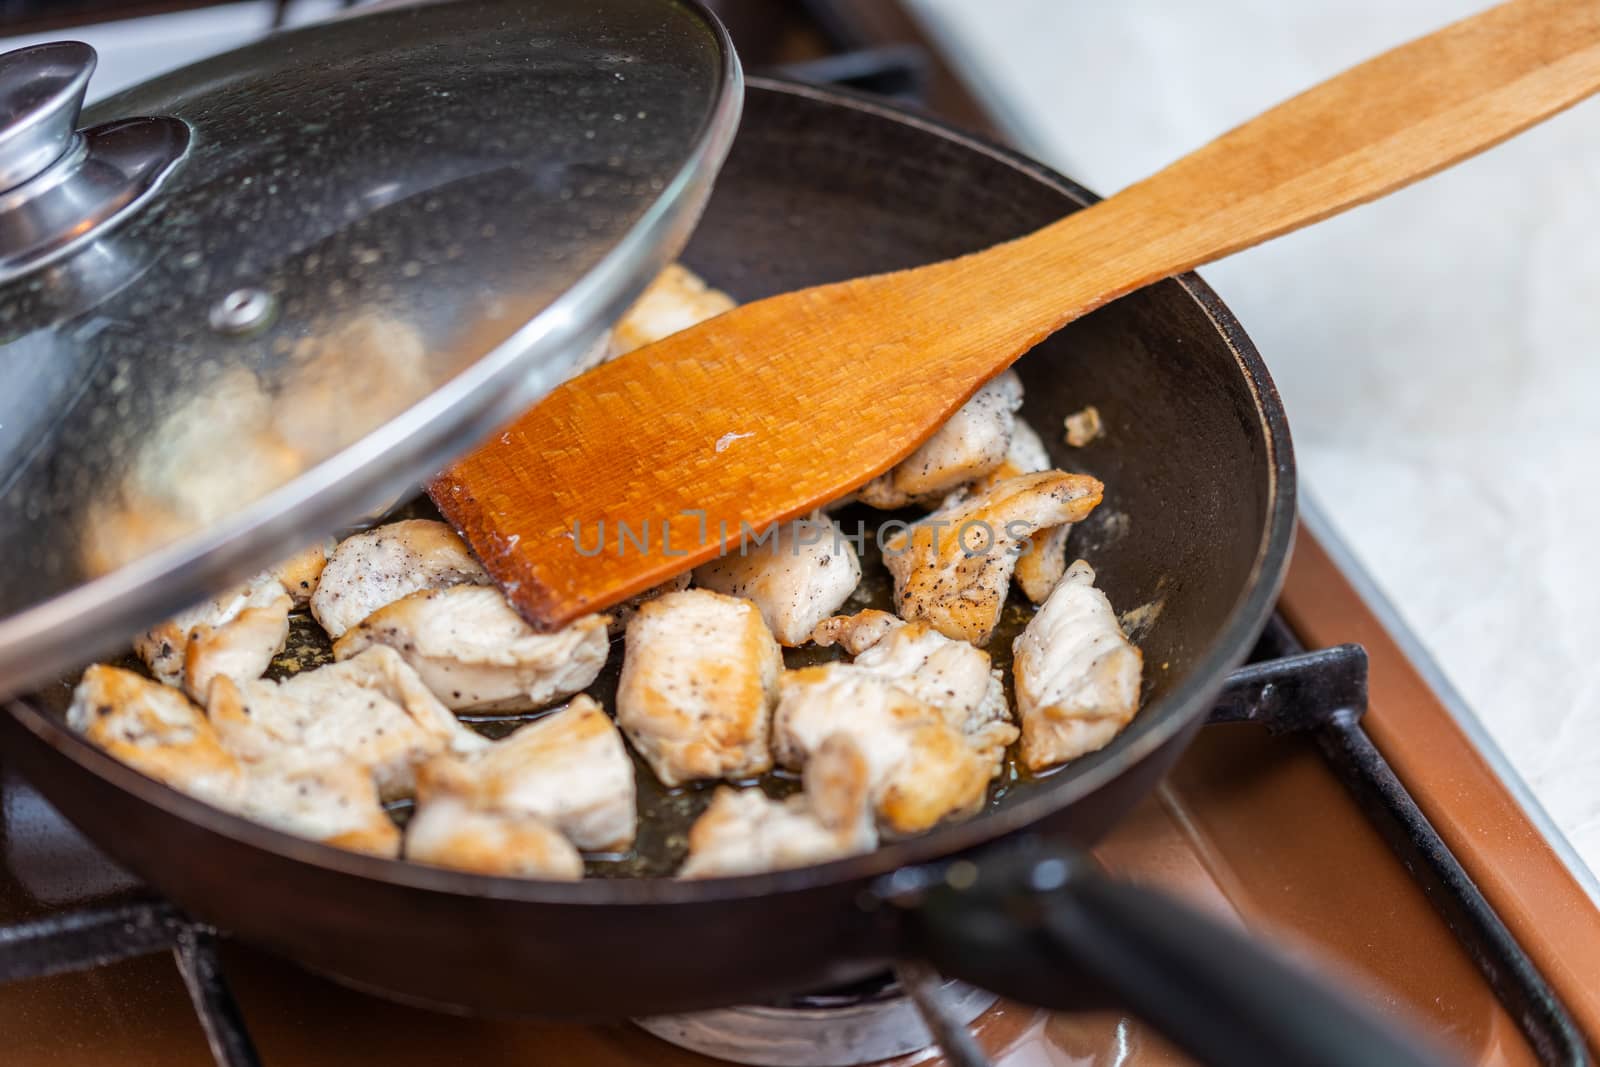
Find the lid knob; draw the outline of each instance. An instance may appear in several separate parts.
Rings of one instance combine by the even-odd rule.
[[[22,48],[0,55],[0,190],[11,190],[38,175],[63,155],[72,142],[87,85],[98,61],[94,49],[85,43],[65,41]]]
[[[85,43],[66,41],[38,45],[0,54],[0,284],[49,264],[104,236],[110,226],[133,213],[155,190],[188,151],[189,127],[173,116],[122,119],[78,131],[80,112],[97,53]]]

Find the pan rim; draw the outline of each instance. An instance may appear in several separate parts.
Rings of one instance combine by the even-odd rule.
[[[34,736],[83,769],[167,813],[234,842],[348,878],[455,897],[585,907],[711,903],[773,896],[873,880],[904,868],[950,859],[1023,831],[1092,794],[1162,748],[1208,709],[1230,670],[1244,660],[1274,606],[1287,566],[1295,530],[1297,479],[1287,417],[1263,359],[1235,317],[1197,273],[1174,278],[1221,335],[1254,398],[1265,445],[1269,508],[1246,587],[1208,647],[1176,689],[1139,712],[1156,721],[1117,757],[1073,775],[1068,767],[1013,804],[864,854],[795,869],[690,881],[667,878],[588,878],[575,882],[554,882],[483,875],[351,852],[290,835],[206,804],[122,764],[22,698],[6,701],[7,711]],[[763,77],[747,77],[746,89],[798,96],[902,123],[989,157],[1063,193],[1081,208],[1100,199],[1073,180],[1022,154],[937,119],[851,91]]]

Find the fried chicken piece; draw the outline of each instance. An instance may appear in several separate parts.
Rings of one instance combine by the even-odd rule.
[[[376,644],[394,647],[444,705],[456,711],[519,711],[545,707],[590,685],[603,667],[610,649],[605,615],[588,615],[558,632],[546,634],[534,631],[492,586],[461,585],[419,591],[378,609],[334,643],[335,659],[345,660]]]
[[[1104,435],[1104,427],[1102,418],[1097,408],[1091,405],[1066,417],[1064,421],[1064,442],[1073,448],[1083,448],[1094,440]]]
[[[323,570],[310,604],[311,613],[335,641],[376,610],[414,592],[463,584],[489,584],[489,577],[461,539],[444,523],[430,520],[402,520],[356,534],[340,542]]]
[[[985,475],[952,491],[943,498],[939,505],[940,509],[950,509],[968,502],[992,489],[1003,482],[1024,474],[1036,473],[1053,469],[1053,463],[1041,438],[1024,419],[1018,416],[1015,421],[1010,446],[1003,462]]]
[[[838,733],[826,739],[805,765],[804,791],[779,802],[769,799],[757,788],[739,790],[720,786],[711,803],[689,831],[689,853],[678,876],[685,879],[729,876],[805,866],[870,851],[877,846],[867,761],[849,736]]]
[[[226,677],[243,681],[259,678],[264,674],[275,655],[285,647],[288,633],[288,618],[292,600],[277,583],[264,583],[258,590],[245,598],[244,606],[235,614],[227,615],[217,624],[198,623],[188,630],[184,656],[183,687],[192,698],[203,701],[209,692],[212,679]]]
[[[736,302],[724,292],[710,287],[696,274],[680,264],[674,263],[665,268],[652,282],[614,328],[612,341],[613,357],[656,342],[736,307]]]
[[[1094,586],[1094,571],[1081,559],[1074,563],[1013,645],[1015,687],[1022,726],[1021,756],[1028,769],[1038,771],[1105,747],[1131,720],[1139,707],[1142,653],[1126,639],[1106,596]]]
[[[569,705],[469,754],[438,756],[420,769],[418,780],[418,801],[425,808],[452,797],[475,811],[512,817],[531,817],[544,820],[585,851],[622,851],[632,846],[637,824],[633,766],[615,724],[594,700],[580,694]]]
[[[1001,672],[992,666],[988,653],[967,643],[945,637],[925,623],[907,623],[885,612],[869,610],[850,616],[837,617],[818,627],[817,644],[825,646],[836,642],[856,656],[849,668],[872,674],[908,692],[922,702],[939,709],[948,724],[958,730],[991,771],[991,776],[999,774],[1005,750],[1019,736],[1005,698]]]
[[[177,690],[116,667],[93,665],[84,673],[67,714],[68,724],[106,752],[139,771],[213,805],[295,835],[354,850],[392,856],[398,852],[399,832],[382,808],[371,773],[355,762],[292,751],[277,753],[257,764],[241,759],[225,749],[217,732],[198,707]]]
[[[1016,583],[1033,604],[1042,603],[1066,570],[1066,546],[1072,523],[1065,523],[1035,532],[1028,540],[1027,548],[1019,554],[1015,571]],[[946,498],[943,506],[947,507],[958,504],[1012,477],[1049,470],[1053,464],[1042,438],[1020,415],[1016,420],[1010,447],[1003,463],[983,478],[958,490]]]
[[[904,531],[895,533],[884,539],[884,561],[894,577],[896,612],[908,620],[926,620],[942,633],[980,645],[986,642],[998,621],[1023,541],[1039,530],[1083,520],[1101,500],[1102,483],[1089,476],[1047,471],[1010,478],[971,498],[936,511]]]
[[[1011,446],[1015,417],[1023,399],[1021,382],[1014,371],[1006,370],[983,386],[913,453],[890,470],[864,485],[856,494],[862,502],[880,509],[895,509],[915,503],[932,503],[947,493],[988,474],[1003,463]]]
[[[162,683],[183,687],[194,699],[204,702],[212,678],[223,673],[240,681],[260,677],[285,645],[289,630],[289,614],[294,607],[306,604],[333,543],[329,542],[309,548],[226,593],[191,608],[152,628],[133,641],[135,651]]]
[[[625,600],[609,608],[608,634],[612,636],[622,635],[642,605],[647,602],[668,593],[681,591],[689,587],[691,580],[691,572],[686,571],[652,588]]]
[[[748,601],[705,590],[693,589],[661,596],[644,604],[627,628],[625,656],[617,695],[618,723],[664,784],[674,786],[697,779],[750,777],[770,770],[769,723],[782,665],[781,651],[756,607]]]
[[[812,640],[819,646],[830,647],[836,644],[852,656],[857,655],[881,641],[893,630],[906,625],[903,620],[891,613],[875,609],[865,609],[853,615],[832,617],[821,621],[813,631]]]
[[[212,683],[206,712],[226,747],[243,758],[262,762],[289,750],[321,754],[338,754],[371,771],[385,800],[406,796],[413,790],[416,765],[443,751],[470,751],[488,743],[459,723],[394,650],[380,644],[346,660],[307,671],[279,682],[260,680],[238,682],[223,675]]]
[[[243,772],[239,760],[224,748],[218,735],[204,715],[182,692],[121,668],[98,664],[88,667],[76,688],[65,718],[69,726],[104,751],[129,766],[176,789],[221,807],[233,808],[244,794]]]
[[[317,588],[320,577],[337,546],[337,540],[329,538],[310,546],[276,565],[266,573],[280,582],[288,594],[292,597],[295,608],[303,608],[308,605]]]
[[[398,856],[402,834],[382,806],[375,780],[369,769],[336,753],[329,756],[286,751],[257,764],[245,763],[245,788],[234,812],[278,830],[348,850],[388,857]]]
[[[999,678],[983,650],[945,638],[924,623],[903,624],[882,612],[870,611],[850,618],[829,620],[819,627],[819,641],[861,650],[853,662],[824,664],[784,673],[773,727],[777,760],[789,768],[803,768],[832,736],[849,736],[867,760],[873,801],[879,824],[900,835],[925,830],[946,819],[972,814],[982,805],[987,784],[1001,769],[1006,746],[1016,737]]]
[[[286,642],[293,601],[278,579],[266,573],[237,588],[190,609],[152,628],[134,640],[134,649],[160,682],[184,688],[192,697],[204,700],[212,678],[224,674],[242,680],[260,677]]]
[[[949,725],[940,710],[887,681],[866,672],[851,672],[846,664],[828,664],[785,673],[775,718],[774,737],[779,761],[792,768],[801,768],[828,738],[842,733],[855,743],[867,761],[873,804],[879,824],[889,831],[905,835],[926,830],[946,819],[974,813],[981,804],[991,771],[956,729]]]
[[[548,822],[535,816],[479,811],[450,796],[434,799],[416,813],[407,826],[405,838],[405,858],[421,863],[496,876],[569,881],[583,877],[583,859],[575,846]]]
[[[694,581],[699,587],[753,601],[779,644],[795,647],[805,643],[819,622],[841,608],[859,583],[862,571],[855,551],[831,520],[825,518],[800,520],[775,527],[761,545],[746,545],[694,570]]]
[[[1073,524],[1066,523],[1036,532],[1028,540],[1028,547],[1018,557],[1014,576],[1019,587],[1031,603],[1038,605],[1045,601],[1066,572],[1067,541]]]

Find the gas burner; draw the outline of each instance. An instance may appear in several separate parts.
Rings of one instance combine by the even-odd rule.
[[[965,1028],[996,1002],[996,995],[909,967],[897,975],[884,974],[849,987],[790,998],[778,1004],[741,1006],[633,1020],[639,1027],[670,1044],[725,1061],[757,1067],[849,1067],[882,1061],[947,1043],[949,1028]],[[924,1017],[930,1010],[934,1016],[932,1030]]]

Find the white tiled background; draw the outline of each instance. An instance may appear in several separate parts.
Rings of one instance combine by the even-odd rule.
[[[1593,870],[1600,867],[1600,435],[1600,110],[1597,99],[1483,156],[1392,197],[1201,271],[1240,317],[1268,361],[1287,402],[1307,491],[1427,647]],[[1106,195],[1290,95],[1370,55],[1485,7],[1483,0],[1209,0],[916,0],[916,7],[1026,148]]]

